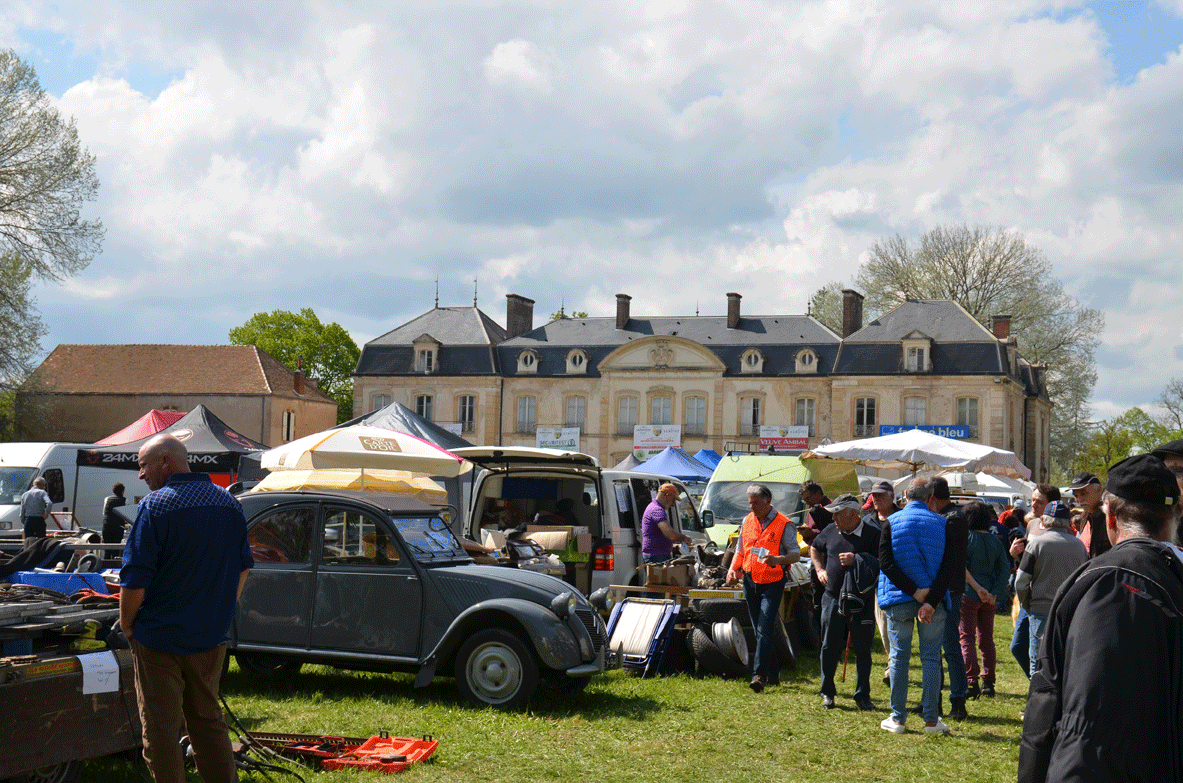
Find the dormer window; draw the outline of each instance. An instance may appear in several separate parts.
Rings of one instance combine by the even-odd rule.
[[[805,348],[798,352],[795,358],[795,372],[800,374],[807,373],[816,373],[818,364],[817,355],[811,348]]]
[[[758,349],[750,348],[745,351],[741,358],[741,373],[761,373],[763,369],[764,356]]]
[[[902,339],[903,367],[905,372],[914,373],[930,372],[932,368],[931,362],[932,358],[932,339],[919,331],[914,331]]]
[[[441,344],[428,334],[423,334],[413,342],[414,356],[413,372],[428,374],[438,372],[438,352]]]
[[[583,350],[577,349],[572,351],[567,355],[566,364],[566,370],[567,374],[586,374],[587,370],[587,355]]]
[[[532,349],[522,351],[518,356],[517,367],[518,373],[537,373],[538,357],[537,353]]]

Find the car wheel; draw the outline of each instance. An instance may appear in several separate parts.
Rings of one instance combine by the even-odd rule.
[[[746,601],[739,599],[706,599],[700,601],[697,606],[702,622],[710,624],[721,622],[725,623],[734,618],[739,622],[741,626],[752,624]]]
[[[260,675],[271,675],[285,673],[298,673],[302,667],[302,662],[264,653],[235,652],[235,658],[239,666],[243,671]]]
[[[796,667],[796,655],[791,640],[788,635],[784,623],[778,620],[774,623],[773,636],[776,651],[779,663],[781,669],[789,668],[792,669]]]
[[[9,779],[8,783],[76,783],[80,780],[83,767],[83,760],[74,760],[17,775]]]
[[[509,709],[514,709],[523,706],[535,692],[539,681],[539,668],[533,653],[517,634],[501,628],[491,628],[476,633],[463,644],[458,653],[455,666],[455,676],[462,695],[478,705],[489,705]]]
[[[750,676],[750,668],[730,658],[715,644],[706,631],[695,626],[688,631],[687,643],[696,661],[698,670],[702,673],[728,678],[742,678]]]

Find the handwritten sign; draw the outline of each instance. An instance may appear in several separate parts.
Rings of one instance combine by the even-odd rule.
[[[83,694],[91,694],[119,691],[119,664],[113,652],[109,651],[102,652],[78,656],[82,668],[83,680]]]

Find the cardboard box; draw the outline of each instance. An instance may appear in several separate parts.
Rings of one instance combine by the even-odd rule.
[[[684,587],[689,587],[692,574],[692,566],[685,564],[678,565],[656,564],[646,564],[646,585],[660,585]]]
[[[577,547],[576,545],[576,551],[582,554],[592,554],[592,536],[588,533],[576,534]]]

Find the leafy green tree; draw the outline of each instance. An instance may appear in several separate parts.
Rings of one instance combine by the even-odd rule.
[[[815,292],[809,301],[809,314],[841,336],[843,324],[843,298],[842,291],[846,286],[839,282],[835,281],[827,284]]]
[[[353,387],[351,375],[356,367],[360,353],[359,348],[345,329],[336,323],[322,324],[311,308],[305,308],[296,313],[281,310],[253,315],[244,325],[231,330],[229,334],[230,343],[241,345],[254,345],[271,355],[290,369],[295,370],[302,358],[305,375],[318,378],[318,388],[338,402],[338,423],[353,417]]]
[[[1046,380],[1052,404],[1051,457],[1061,468],[1071,464],[1079,447],[1079,426],[1088,416],[1088,402],[1096,377],[1094,353],[1105,321],[1100,311],[1084,307],[1065,291],[1044,254],[1020,234],[995,227],[958,225],[937,227],[923,234],[916,243],[900,235],[876,241],[858,272],[856,286],[865,294],[868,312],[883,312],[909,299],[953,299],[984,325],[992,315],[1010,315],[1020,354],[1033,363],[1047,365]]]
[[[1132,454],[1149,452],[1169,438],[1169,430],[1137,406],[1117,417],[1101,422],[1085,442],[1079,456],[1080,470],[1087,470],[1104,479],[1109,466]]]
[[[6,336],[0,343],[0,385],[11,385],[15,377],[24,375],[45,331],[29,294],[32,280],[60,281],[81,271],[100,249],[103,232],[101,222],[84,220],[80,217],[83,204],[96,198],[99,183],[94,171],[94,158],[81,145],[73,121],[63,119],[39,84],[34,70],[11,51],[0,51],[0,332]]]
[[[575,311],[571,313],[566,313],[564,309],[560,307],[560,310],[555,312],[550,315],[550,321],[565,319],[572,319],[587,318],[589,314],[585,311]]]

